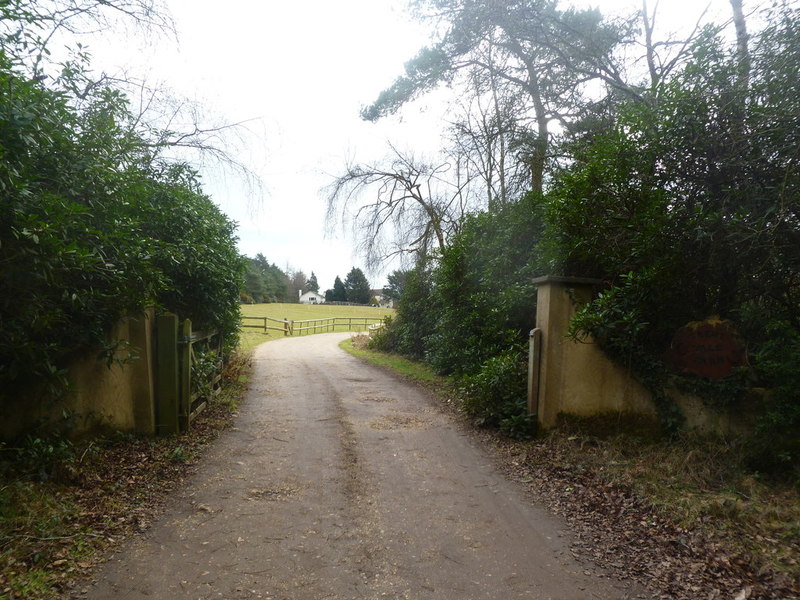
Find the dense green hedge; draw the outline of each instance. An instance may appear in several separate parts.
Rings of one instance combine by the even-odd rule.
[[[149,144],[134,133],[126,97],[112,88],[98,86],[79,99],[69,92],[68,78],[51,89],[16,72],[9,62],[0,56],[0,330],[0,395],[12,394],[32,381],[48,384],[50,395],[65,391],[64,367],[75,354],[103,351],[109,327],[123,315],[139,313],[149,303],[193,319],[196,328],[220,327],[231,340],[237,327],[239,288],[244,267],[235,246],[235,227],[201,191],[196,174],[185,164],[166,164],[152,155]]]
[[[516,202],[498,205],[485,212],[468,217],[463,224],[461,233],[454,238],[436,262],[423,261],[406,274],[405,283],[397,308],[397,316],[375,341],[373,345],[428,360],[440,373],[455,375],[462,379],[462,388],[466,396],[465,409],[480,425],[499,426],[516,435],[531,431],[526,415],[526,356],[528,332],[535,326],[536,290],[531,280],[543,269],[540,242],[543,229],[542,198],[532,193]]]
[[[406,286],[395,321],[383,337],[401,351],[424,357],[443,372],[461,375],[482,399],[468,398],[469,411],[490,423],[509,418],[498,398],[508,398],[513,370],[508,361],[531,325],[535,301],[530,280],[538,274],[588,276],[605,281],[605,289],[574,318],[571,331],[577,338],[590,333],[613,358],[632,368],[655,396],[668,431],[681,427],[681,414],[665,390],[670,376],[663,358],[677,328],[716,314],[737,324],[748,345],[750,365],[722,382],[687,380],[682,384],[703,395],[714,408],[732,409],[748,385],[771,389],[758,430],[751,440],[753,468],[800,476],[800,161],[800,75],[800,10],[778,2],[762,13],[761,30],[752,35],[748,65],[710,27],[699,36],[679,70],[637,99],[627,96],[587,109],[586,128],[567,132],[544,199],[526,198],[467,218],[442,255],[413,276],[426,284]]]
[[[797,149],[800,138],[800,77],[800,34],[797,10],[784,7],[765,14],[769,24],[753,38],[749,84],[743,87],[739,59],[726,53],[724,43],[709,33],[699,39],[685,68],[661,90],[656,102],[623,104],[612,127],[593,136],[591,144],[572,144],[575,161],[556,178],[548,216],[562,255],[564,272],[603,278],[610,286],[578,314],[572,325],[575,335],[591,333],[613,357],[631,365],[660,401],[666,424],[674,426],[680,423],[665,391],[666,373],[663,358],[675,330],[689,322],[717,314],[736,323],[748,345],[751,366],[720,382],[688,381],[682,384],[701,394],[714,408],[734,409],[746,386],[762,386],[775,391],[752,441],[754,464],[766,470],[800,474],[800,385],[796,375],[800,364],[800,184]]]

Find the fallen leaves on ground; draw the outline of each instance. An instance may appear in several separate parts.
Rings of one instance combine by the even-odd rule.
[[[546,439],[529,442],[510,441],[490,432],[483,431],[478,434],[486,446],[492,449],[500,466],[509,477],[521,483],[537,501],[542,501],[553,511],[567,520],[574,530],[573,554],[579,559],[587,559],[621,579],[634,579],[664,600],[739,600],[794,599],[800,597],[800,583],[797,578],[770,570],[758,571],[745,559],[732,551],[722,537],[681,526],[655,511],[641,498],[637,498],[630,487],[608,481],[600,471],[574,462],[575,455],[565,455],[559,446]],[[795,540],[795,546],[800,551],[800,540]]]
[[[222,402],[214,401],[193,423],[189,433],[159,438],[138,438],[133,436],[115,435],[85,444],[68,474],[59,481],[40,482],[9,479],[2,484],[2,491],[11,486],[22,486],[28,505],[23,512],[11,507],[15,515],[5,515],[0,542],[0,598],[12,600],[46,600],[63,597],[76,589],[109,548],[116,546],[132,535],[145,531],[159,515],[169,494],[191,474],[205,447],[233,423],[235,400]],[[243,393],[246,365],[242,364],[235,374],[228,400]]]

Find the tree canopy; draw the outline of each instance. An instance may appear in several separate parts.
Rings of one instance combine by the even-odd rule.
[[[395,270],[387,276],[387,285],[382,288],[382,293],[385,298],[396,302],[402,297],[408,276],[408,270]]]
[[[246,302],[260,303],[285,302],[289,301],[288,280],[289,276],[276,265],[270,263],[263,254],[258,253],[254,259],[247,258],[247,269],[242,299]]]
[[[358,304],[369,304],[372,296],[369,283],[366,277],[361,269],[353,267],[346,277],[344,282],[344,286],[346,293],[346,301]]]
[[[315,293],[319,293],[319,284],[316,276],[314,272],[312,271],[310,276],[307,282],[305,287],[306,291],[310,291]]]
[[[739,0],[733,0],[730,24],[690,26],[684,38],[658,39],[655,13],[646,8],[630,19],[606,19],[596,10],[565,9],[555,0],[490,1],[422,0],[413,3],[420,15],[438,23],[438,37],[407,65],[406,73],[362,112],[366,119],[380,118],[443,81],[449,84],[468,109],[454,125],[460,157],[449,162],[459,174],[465,158],[480,175],[485,201],[461,214],[437,254],[419,252],[417,266],[408,274],[395,321],[379,339],[390,347],[428,359],[442,371],[460,374],[481,401],[473,414],[513,429],[518,425],[511,400],[499,408],[491,398],[510,398],[518,374],[508,360],[522,360],[526,329],[531,329],[535,298],[528,282],[536,275],[584,275],[605,281],[605,289],[574,318],[571,330],[576,339],[590,333],[611,357],[632,368],[658,401],[665,426],[680,427],[680,419],[666,389],[674,379],[712,405],[731,408],[751,384],[773,389],[775,400],[764,406],[760,428],[748,447],[758,468],[796,470],[800,421],[800,293],[800,213],[798,156],[800,79],[800,12],[789,2],[778,1],[747,17]],[[719,383],[689,380],[670,372],[663,357],[677,328],[714,315],[734,321],[748,341],[751,367]],[[527,194],[501,192],[512,179],[507,160],[528,168]]]
[[[571,123],[584,104],[583,91],[591,81],[601,81],[609,87],[632,95],[638,92],[625,80],[613,53],[631,32],[630,22],[605,20],[598,10],[561,9],[556,0],[527,0],[513,3],[469,2],[462,0],[418,0],[414,4],[418,14],[435,21],[441,34],[436,42],[423,50],[406,64],[406,73],[380,94],[374,103],[362,110],[364,119],[374,120],[398,110],[403,104],[443,82],[452,82],[458,75],[470,77],[478,93],[488,93],[506,98],[516,98],[514,120],[521,126],[505,129],[514,136],[507,141],[517,148],[517,156],[527,164],[530,189],[542,192],[548,162],[551,158],[551,123]]]
[[[334,283],[333,288],[326,291],[326,301],[331,302],[347,302],[347,293],[344,282],[343,283],[339,276],[336,276]]]
[[[53,396],[66,390],[65,365],[78,354],[101,351],[111,360],[117,348],[105,338],[112,325],[122,316],[139,314],[148,303],[192,319],[197,328],[220,328],[229,346],[235,342],[239,316],[238,301],[244,264],[236,249],[235,226],[202,191],[197,173],[185,163],[166,161],[158,155],[158,131],[138,132],[127,96],[107,81],[89,81],[83,62],[68,62],[54,80],[37,76],[34,62],[47,53],[39,25],[58,26],[81,13],[89,19],[97,8],[146,10],[151,4],[134,0],[127,2],[54,3],[50,5],[15,2],[3,4],[3,29],[0,59],[0,245],[3,255],[0,273],[0,321],[4,326],[0,344],[0,395],[13,394],[17,386],[37,381]]]

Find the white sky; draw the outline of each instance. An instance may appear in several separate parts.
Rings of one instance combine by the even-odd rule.
[[[252,256],[260,252],[277,265],[316,273],[322,290],[332,287],[335,276],[345,277],[352,266],[364,267],[361,258],[354,255],[350,239],[340,226],[334,239],[325,238],[325,201],[320,189],[343,170],[347,159],[368,162],[385,156],[388,139],[402,148],[436,148],[439,117],[434,101],[421,101],[398,117],[374,124],[361,121],[359,108],[369,103],[402,72],[402,65],[428,42],[423,26],[406,18],[403,0],[226,0],[164,0],[175,22],[179,39],[149,40],[126,36],[90,43],[97,67],[107,70],[124,65],[147,76],[150,82],[162,81],[177,94],[199,102],[227,122],[250,120],[249,133],[236,153],[265,181],[266,191],[262,200],[237,178],[212,168],[202,169],[205,190],[230,217],[239,223],[240,252]],[[676,24],[673,28],[693,24],[706,3],[687,0],[661,1],[663,17]],[[599,5],[604,11],[641,5],[635,0],[576,0],[576,4]],[[728,17],[727,0],[711,0],[713,8]],[[367,275],[374,289],[385,284],[385,274]]]

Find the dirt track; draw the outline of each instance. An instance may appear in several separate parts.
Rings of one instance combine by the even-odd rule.
[[[638,597],[628,586],[602,576],[595,568],[575,562],[568,549],[569,535],[563,523],[526,500],[518,489],[495,471],[491,462],[425,393],[345,354],[336,344],[348,334],[330,334],[272,341],[256,350],[253,383],[233,430],[222,437],[185,488],[178,493],[161,519],[141,538],[133,541],[101,568],[85,599],[192,599],[271,598],[275,600],[427,599],[458,600],[485,599],[616,599]]]

